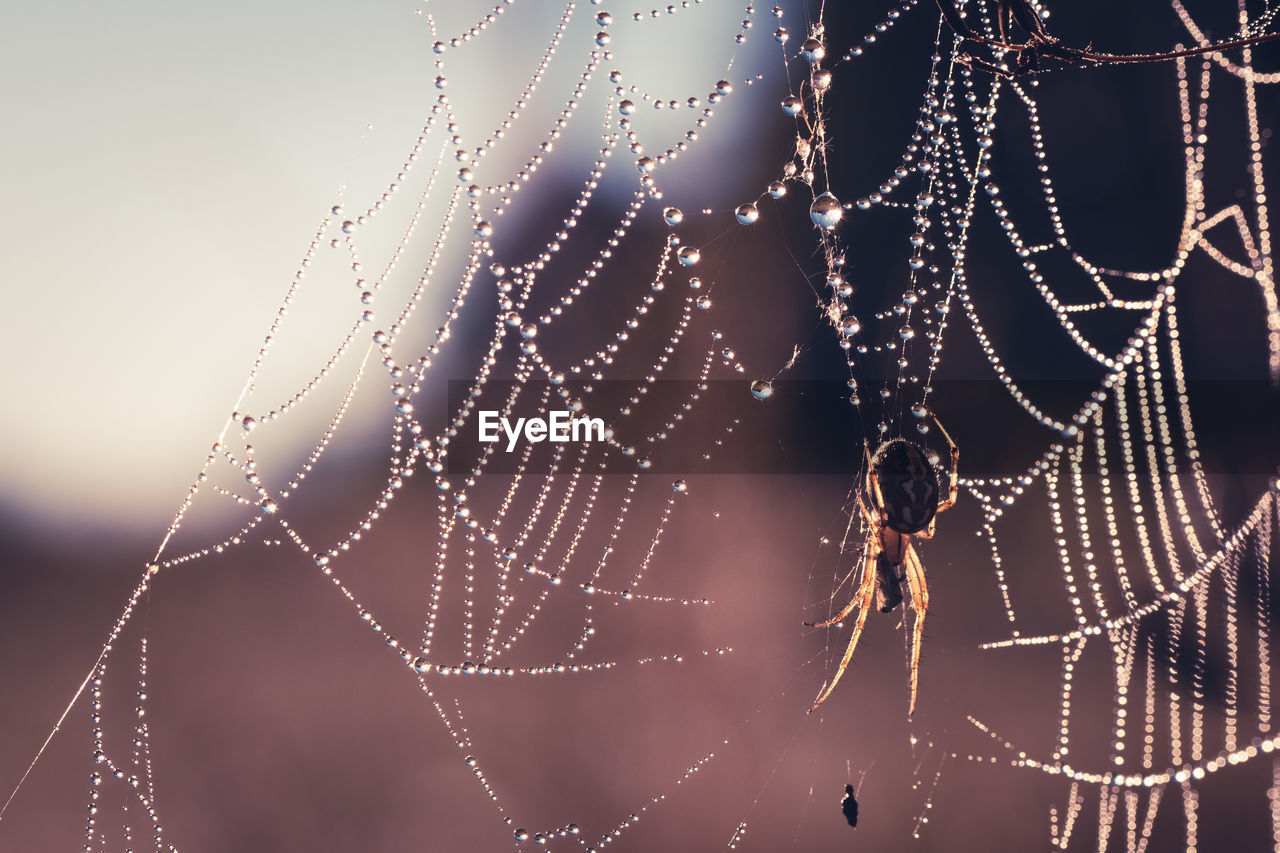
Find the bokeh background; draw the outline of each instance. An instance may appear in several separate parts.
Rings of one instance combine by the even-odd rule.
[[[742,229],[730,212],[776,176],[794,138],[776,103],[787,88],[765,8],[730,76],[766,75],[728,98],[696,151],[665,172],[668,197],[690,214],[681,237],[700,246],[715,301],[671,375],[691,378],[712,327],[760,377],[802,353],[771,401],[718,408],[680,440],[710,446],[726,417],[743,423],[710,464],[681,472],[691,485],[646,577],[649,591],[715,600],[714,607],[602,606],[595,655],[624,663],[598,674],[451,683],[485,772],[514,824],[504,825],[414,683],[301,553],[252,544],[161,575],[127,642],[145,625],[151,648],[149,723],[165,837],[185,850],[491,850],[510,846],[513,825],[538,830],[576,821],[588,842],[665,793],[616,844],[620,849],[722,849],[746,820],[741,850],[1028,850],[1046,847],[1048,806],[1065,802],[1062,783],[1008,766],[1005,754],[964,720],[971,713],[1038,754],[1056,738],[1056,653],[976,650],[1005,626],[974,502],[963,500],[922,552],[933,590],[918,715],[909,722],[898,617],[873,617],[853,668],[821,714],[804,714],[845,640],[800,625],[825,613],[841,562],[822,537],[839,537],[861,426],[840,398],[842,359],[829,329],[817,323],[809,277],[821,270],[803,198],[763,204],[761,222]],[[222,426],[314,227],[334,200],[368,198],[395,170],[435,95],[429,33],[414,4],[132,4],[26,7],[5,30],[0,79],[11,130],[0,139],[10,213],[1,234],[10,322],[2,347],[7,414],[0,421],[0,777],[6,797],[79,683]],[[1175,72],[1168,65],[1046,74],[1039,85],[1052,165],[1077,248],[1106,266],[1155,270],[1173,255],[1184,205]],[[1178,292],[1203,454],[1229,522],[1250,507],[1278,463],[1276,396],[1267,381],[1261,299],[1254,285],[1224,273],[1197,254]],[[836,70],[832,186],[874,187],[895,164],[915,117],[937,19],[924,3],[856,61]],[[1005,360],[1064,415],[1098,376],[1074,354],[988,215],[979,214],[970,277]],[[1020,473],[1052,438],[997,393],[967,326],[950,329],[936,404],[962,449],[968,475]],[[370,538],[337,566],[381,619],[407,637],[418,631],[434,556],[434,492],[423,479],[407,488]],[[78,706],[0,823],[0,850],[62,850],[81,845],[90,757],[87,705]],[[711,2],[617,40],[629,78],[668,97],[707,93],[723,74],[740,10]],[[518,94],[563,10],[527,0],[486,31],[487,49],[459,53],[448,90],[464,126],[487,132]],[[363,513],[385,472],[389,408],[361,398],[293,519],[304,532],[344,529]],[[499,251],[520,258],[546,238],[541,220],[566,206],[596,148],[604,100],[584,101],[582,116],[507,220]],[[1201,850],[1268,848],[1270,767],[1258,761],[1222,774],[1202,791]],[[1089,2],[1056,11],[1052,28],[1067,42],[1120,51],[1161,49],[1186,38],[1162,4]],[[905,271],[907,214],[852,216],[843,232],[866,313],[892,303]],[[1024,573],[1024,620],[1052,631],[1070,617],[1045,545],[1045,512],[1033,503],[1001,534],[1009,570]],[[298,306],[261,389],[267,398],[311,373],[353,310],[346,294]],[[1240,88],[1223,85],[1212,101],[1211,207],[1246,199],[1249,185]],[[651,202],[626,245],[641,272],[582,308],[581,328],[606,330],[648,287],[647,269],[668,232]],[[584,7],[523,122],[541,129],[581,71],[594,28]],[[1038,209],[1024,129],[1011,109],[997,136],[1006,204],[1032,221]],[[671,488],[669,467],[643,483],[620,555],[638,562]],[[580,623],[579,600],[546,611],[521,663],[546,662]],[[1077,738],[1105,740],[1111,688],[1104,674],[1077,694]],[[832,54],[858,42],[890,6],[826,9]],[[262,438],[287,468],[315,426],[305,415]],[[230,512],[194,513],[173,547],[193,547],[221,536]],[[606,209],[620,211],[635,183],[625,153],[600,191]],[[861,785],[862,823],[849,830],[837,806],[846,780]],[[1193,11],[1219,35],[1234,30],[1234,10],[1204,2]],[[1177,850],[1181,821],[1170,801],[1151,849]],[[133,674],[116,670],[107,698],[127,720]],[[573,259],[585,263],[610,219],[585,222]],[[486,11],[428,5],[447,32]],[[798,36],[816,3],[787,5],[786,25]],[[1117,346],[1133,331],[1121,320],[1090,331]],[[616,513],[624,478],[609,477],[600,503]],[[644,116],[657,139],[686,117]],[[517,163],[527,144],[488,162],[497,174]],[[474,374],[463,356],[442,366],[455,381]],[[1262,89],[1264,126],[1276,118],[1276,93]],[[684,664],[630,663],[679,651]],[[1260,69],[1280,67],[1271,46],[1257,52]],[[709,752],[716,757],[677,785],[684,769]],[[465,343],[486,331],[479,318],[458,334]]]

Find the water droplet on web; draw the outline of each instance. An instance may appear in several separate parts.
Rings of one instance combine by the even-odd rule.
[[[770,381],[764,380],[757,380],[751,383],[750,389],[753,396],[759,400],[765,400],[772,396],[773,392],[773,387]]]
[[[822,42],[815,38],[808,38],[802,43],[801,52],[805,60],[812,64],[820,62],[825,56],[825,48]]]
[[[744,203],[736,208],[735,215],[739,223],[746,225],[752,224],[758,220],[759,216],[759,212],[757,206],[753,203]]]
[[[679,208],[673,207],[668,207],[663,210],[663,216],[667,224],[674,226],[680,224],[683,219],[683,213]]]
[[[812,201],[810,215],[813,222],[820,227],[827,229],[833,228],[841,221],[843,214],[843,209],[837,198],[831,192],[824,192]]]
[[[788,116],[794,117],[799,115],[803,110],[803,102],[799,97],[791,95],[784,98],[781,102],[781,107],[784,113]]]
[[[685,246],[680,249],[678,255],[680,264],[687,267],[697,264],[700,259],[700,254],[699,250],[691,246]]]

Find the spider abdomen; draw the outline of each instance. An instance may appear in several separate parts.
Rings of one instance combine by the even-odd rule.
[[[887,528],[901,534],[915,534],[927,528],[937,511],[939,494],[937,474],[919,447],[909,441],[900,438],[889,440],[880,446],[870,462],[878,484]]]

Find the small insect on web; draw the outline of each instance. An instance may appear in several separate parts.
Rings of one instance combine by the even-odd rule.
[[[855,794],[855,790],[853,784],[846,784],[844,796],[841,801],[841,811],[850,827],[856,828],[858,821],[858,803]]]

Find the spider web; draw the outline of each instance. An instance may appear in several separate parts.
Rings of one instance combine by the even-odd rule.
[[[1031,734],[1006,739],[999,730],[1033,706],[1026,694],[1014,694],[1012,706],[965,716],[1004,751],[948,754],[980,765],[994,762],[1068,781],[1063,803],[1049,808],[1049,844],[1059,849],[1197,849],[1218,821],[1200,814],[1202,780],[1272,754],[1277,746],[1271,713],[1271,536],[1278,519],[1274,478],[1250,498],[1241,520],[1226,520],[1201,454],[1177,311],[1177,293],[1206,279],[1192,261],[1197,252],[1258,290],[1271,383],[1280,375],[1280,338],[1262,154],[1266,140],[1259,107],[1276,75],[1255,71],[1249,49],[1236,62],[1219,53],[1176,61],[1175,89],[1185,150],[1185,204],[1174,254],[1162,268],[1126,270],[1095,262],[1076,242],[1061,199],[1038,81],[978,74],[956,58],[966,49],[941,25],[919,118],[900,167],[877,189],[836,213],[899,207],[914,213],[905,294],[864,334],[847,285],[846,261],[859,257],[856,241],[834,228],[823,236],[830,288],[823,314],[841,334],[851,379],[882,375],[878,405],[853,393],[880,435],[910,433],[904,414],[925,435],[945,329],[958,308],[992,373],[1012,400],[1048,433],[1045,447],[1017,477],[961,477],[962,490],[976,500],[1009,638],[983,643],[982,650],[1034,649],[1059,669],[1053,743]],[[1102,369],[1101,380],[1064,415],[1052,414],[1063,401],[1039,396],[1016,374],[981,315],[996,292],[972,279],[975,219],[988,207],[1025,276],[1071,344]],[[1214,147],[1208,117],[1226,89],[1241,97],[1248,180],[1243,202],[1217,206],[1205,184]],[[833,160],[822,143],[840,112],[824,96],[832,81],[824,63],[814,62],[800,118],[803,168],[831,193]],[[1001,194],[1000,174],[1029,187],[1019,201],[1038,195],[1041,209],[1016,210]],[[1030,526],[1045,531],[1039,546],[1010,557],[1002,539]],[[971,27],[994,39],[995,3],[965,5]],[[1175,0],[1171,7],[1193,46],[1213,43],[1188,9]],[[1276,12],[1269,6],[1253,18],[1240,4],[1239,36],[1262,34]],[[1274,785],[1248,805],[1280,828]],[[1062,589],[1068,612],[1043,606],[1047,589]],[[1097,813],[1096,836],[1078,829],[1088,802]],[[830,33],[820,20],[811,28],[810,54]],[[814,221],[820,225],[833,206],[815,196]],[[864,40],[870,45],[900,17],[895,13]],[[1118,325],[1129,332],[1119,347],[1105,343]],[[1070,625],[1055,633],[1027,627],[1063,621]],[[1108,705],[1106,738],[1098,737],[1098,714]],[[852,527],[844,541],[858,543],[868,532]],[[864,55],[861,44],[840,58],[838,65]]]
[[[328,603],[271,599],[248,620],[275,621],[292,606],[335,631],[340,621],[362,633],[311,639],[299,682],[363,685],[359,672],[323,658],[371,636],[409,691],[398,694],[434,761],[452,755],[431,791],[466,786],[485,806],[484,826],[428,827],[420,837],[474,847],[476,840],[600,849],[626,843],[679,792],[707,812],[728,849],[750,848],[760,809],[782,799],[776,774],[806,732],[826,748],[848,737],[823,721],[764,747],[772,765],[761,786],[723,799],[697,786],[768,704],[784,697],[799,715],[843,649],[843,633],[807,637],[821,649],[805,663],[788,662],[732,730],[681,719],[735,651],[722,630],[699,630],[706,613],[733,607],[733,580],[711,585],[672,564],[703,559],[695,534],[679,533],[707,480],[665,476],[664,453],[681,440],[699,444],[707,470],[726,454],[739,417],[692,426],[719,374],[759,380],[750,388],[764,399],[801,352],[784,333],[765,343],[720,334],[709,320],[729,274],[722,236],[778,211],[818,233],[820,341],[837,340],[865,435],[926,435],[930,411],[951,419],[941,344],[970,340],[1010,399],[1035,421],[1023,475],[962,477],[963,501],[977,504],[997,600],[1010,636],[983,644],[985,655],[1037,653],[1036,670],[1057,672],[1048,729],[1009,736],[1035,716],[975,703],[959,713],[995,752],[952,750],[942,708],[910,723],[911,833],[927,842],[935,804],[965,797],[948,789],[946,776],[965,763],[1060,779],[1064,789],[1046,814],[1052,845],[1144,850],[1172,823],[1188,851],[1206,839],[1199,797],[1211,778],[1261,763],[1275,748],[1270,702],[1270,534],[1277,521],[1275,487],[1254,494],[1238,520],[1223,511],[1201,451],[1176,305],[1201,256],[1257,289],[1271,377],[1280,376],[1280,336],[1263,173],[1261,95],[1280,75],[1254,71],[1250,52],[1178,61],[1170,94],[1181,109],[1187,203],[1175,252],[1165,268],[1133,272],[1095,263],[1073,240],[1050,168],[1054,151],[1036,84],[971,72],[931,6],[907,0],[856,41],[817,10],[804,25],[815,46],[753,8],[696,2],[596,18],[573,3],[521,19],[537,35],[522,89],[494,119],[449,96],[472,62],[491,62],[495,34],[522,10],[507,2],[464,22],[432,7],[420,19],[438,70],[420,132],[374,190],[343,189],[315,229],[228,420],[47,746],[76,711],[89,711],[91,743],[86,850],[186,847],[162,822],[168,789],[190,793],[153,731],[180,714],[153,685],[164,592],[209,576],[249,598],[255,587],[236,562],[269,554],[271,566],[305,569]],[[924,19],[936,35],[918,124],[900,162],[877,188],[845,191],[839,91],[858,85],[859,64],[899,22]],[[998,294],[972,273],[978,220],[988,214],[1066,341],[1095,364],[1102,378],[1066,408],[1038,398],[998,349],[1000,323],[981,321]],[[669,764],[603,757],[609,738],[547,752],[617,768],[618,801],[599,802],[585,786],[548,786],[518,760],[570,706],[658,679],[667,707],[654,726],[686,756]],[[738,102],[782,78],[792,89],[783,111],[797,118],[794,154],[758,199],[724,207],[757,177],[692,159],[734,111]],[[510,457],[492,444],[473,457],[456,450],[482,408],[523,415],[558,407],[604,418],[611,432],[604,445],[527,445]],[[1205,187],[1211,91],[1242,94],[1250,180],[1247,202],[1216,204]],[[666,25],[655,38],[687,35],[689,52],[723,57],[724,71],[693,88],[647,82],[653,43],[633,34]],[[856,230],[861,219],[912,218],[902,295],[863,286],[883,252]],[[1015,211],[999,190],[1005,150],[1028,153],[1043,208]],[[747,47],[773,25],[787,75],[777,79]],[[1280,827],[1278,763],[1252,806]],[[836,578],[866,534],[850,521],[837,529]],[[1036,515],[1050,533],[1031,547],[1011,544],[1010,527]],[[305,374],[272,368],[285,347],[319,353]],[[1209,43],[1195,16],[1173,3],[1190,43]],[[1275,8],[1239,19],[1243,34],[1268,31]],[[788,839],[798,846],[816,796],[811,786]],[[315,302],[339,305],[340,325],[308,312]],[[679,23],[695,16],[713,19],[714,39]],[[1105,745],[1079,719],[1089,713],[1104,716]],[[569,172],[575,189],[541,189],[540,181]],[[969,4],[989,34],[994,6]],[[246,653],[270,655],[247,626]],[[922,668],[922,703],[931,691],[929,650]],[[810,609],[843,605],[839,587]],[[866,765],[847,771],[858,783],[876,771]],[[223,672],[225,690],[244,689],[243,680]],[[1079,829],[1095,809],[1097,836]],[[333,458],[362,458],[355,474]],[[688,175],[723,183],[711,191]]]
[[[153,664],[157,653],[153,612],[162,608],[166,585],[278,551],[268,566],[307,565],[342,606],[346,621],[373,633],[417,692],[438,741],[452,748],[457,777],[468,777],[509,843],[569,843],[594,850],[614,842],[713,757],[706,748],[641,779],[642,795],[610,820],[534,824],[512,818],[492,768],[509,760],[479,737],[467,708],[471,682],[556,682],[630,668],[658,669],[727,655],[731,647],[689,645],[688,616],[713,604],[697,582],[655,569],[655,561],[696,484],[660,475],[665,447],[682,442],[703,402],[711,369],[732,361],[708,319],[717,271],[698,277],[700,252],[680,239],[681,211],[663,204],[662,177],[679,180],[678,159],[698,156],[700,134],[722,134],[719,104],[754,82],[735,67],[756,13],[750,8],[708,18],[694,1],[617,22],[569,0],[556,15],[507,2],[482,11],[427,9],[419,23],[436,65],[423,123],[402,156],[371,193],[344,186],[313,232],[231,412],[88,672],[22,782],[78,706],[88,706],[93,761],[83,848],[181,847],[162,822],[164,754],[153,761]],[[603,442],[527,444],[508,456],[496,442],[470,457],[457,451],[483,409],[514,417],[558,409],[606,421]],[[492,35],[506,25],[541,33],[519,92],[492,118],[494,100],[454,104],[449,82],[481,72],[494,53],[529,53],[516,31],[497,44]],[[605,637],[615,614],[640,610],[658,626],[643,652]],[[697,60],[651,74],[643,53],[674,32],[698,51]],[[367,452],[370,435],[379,433],[381,474],[373,479],[330,460]],[[707,463],[737,423],[720,417],[699,456]],[[283,348],[303,348],[315,358],[302,374],[276,355]],[[706,51],[723,72],[690,90]],[[242,612],[238,621],[251,636],[254,618]],[[743,403],[751,400],[744,382],[734,382]],[[618,635],[636,629],[624,615]],[[678,90],[652,92],[674,79]],[[479,700],[480,718],[495,703]],[[663,383],[671,372],[689,381]]]

